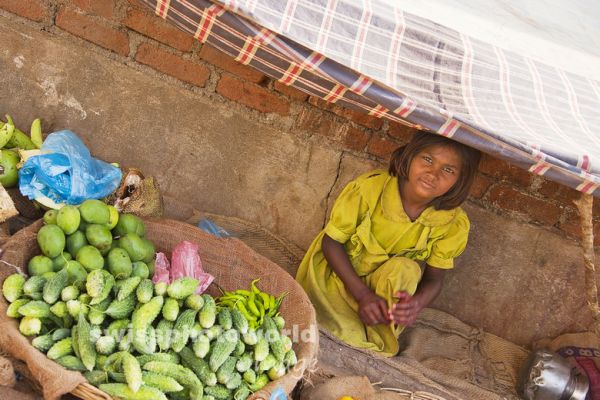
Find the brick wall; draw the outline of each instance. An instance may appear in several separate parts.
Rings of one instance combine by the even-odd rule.
[[[307,140],[318,140],[329,146],[381,162],[383,166],[392,150],[410,139],[414,131],[404,126],[330,104],[272,80],[252,68],[242,65],[208,45],[203,45],[173,26],[154,16],[153,12],[135,0],[0,0],[0,13],[5,16],[36,27],[43,31],[79,42],[131,67],[182,86],[182,90],[189,90],[219,102],[233,102],[263,123],[281,127]],[[485,154],[469,201],[491,211],[507,215],[525,222],[540,225],[574,240],[580,235],[578,215],[572,200],[578,197],[578,192],[529,173]],[[594,212],[595,244],[600,246],[600,203],[595,201]]]

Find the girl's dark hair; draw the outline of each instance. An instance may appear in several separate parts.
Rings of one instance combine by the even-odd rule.
[[[397,176],[399,180],[404,180],[408,179],[409,168],[414,156],[427,148],[436,145],[452,147],[459,155],[462,161],[460,173],[457,181],[449,191],[431,201],[431,205],[438,210],[447,210],[455,208],[461,205],[467,198],[476,173],[481,155],[480,151],[440,135],[424,132],[417,132],[409,143],[404,146],[398,148],[392,153],[389,168],[389,173],[393,176]]]

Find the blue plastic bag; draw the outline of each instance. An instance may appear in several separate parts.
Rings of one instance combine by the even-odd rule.
[[[279,386],[275,389],[276,390],[272,392],[269,400],[287,400],[287,398],[288,398],[283,389]]]
[[[282,386],[277,386],[277,388],[271,393],[271,397],[269,397],[269,400],[287,400],[287,396],[281,387]]]
[[[202,218],[196,226],[205,232],[206,232],[218,238],[227,238],[231,236],[226,230],[215,223],[211,219]]]
[[[29,157],[19,172],[19,187],[22,194],[32,200],[42,196],[46,196],[55,202],[76,205],[87,199],[99,199],[105,197],[115,191],[120,183],[122,174],[120,169],[103,161],[93,158],[84,143],[78,138],[76,134],[68,130],[63,130],[49,135],[44,142],[41,150],[51,153]]]

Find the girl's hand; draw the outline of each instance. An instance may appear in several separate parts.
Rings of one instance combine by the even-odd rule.
[[[418,314],[422,308],[423,308],[418,299],[405,292],[396,292],[395,297],[398,298],[398,302],[393,304],[392,308],[389,313],[391,318],[394,323],[404,326],[410,326],[415,322]]]
[[[359,310],[359,316],[362,322],[370,326],[389,322],[387,302],[370,290],[360,297],[358,302]]]

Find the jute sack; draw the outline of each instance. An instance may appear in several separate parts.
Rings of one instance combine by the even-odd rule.
[[[164,215],[164,204],[162,195],[156,179],[153,176],[145,177],[141,171],[135,168],[122,168],[123,177],[119,186],[114,192],[104,200],[109,204],[115,206],[118,211],[124,213],[131,213],[141,217],[162,218]]]
[[[447,400],[517,400],[516,384],[520,367],[529,354],[527,350],[500,338],[465,324],[449,314],[433,309],[426,308],[421,313],[415,324],[404,331],[400,337],[401,352],[395,357],[383,358],[376,353],[348,346],[323,329],[321,331],[319,361],[348,371],[354,374],[367,376],[372,382],[381,382],[383,386],[415,392],[425,392]]]
[[[215,276],[215,282],[225,290],[233,290],[239,288],[247,288],[253,279],[260,278],[259,287],[276,295],[285,292],[289,292],[280,310],[286,321],[286,328],[291,336],[298,359],[298,364],[283,377],[269,384],[251,396],[249,400],[267,400],[276,388],[281,387],[286,393],[290,393],[308,368],[312,368],[316,362],[318,346],[318,333],[314,309],[305,293],[292,277],[275,264],[255,252],[237,238],[219,239],[185,223],[169,220],[145,220],[147,236],[155,245],[158,250],[170,256],[170,250],[185,239],[199,245],[199,252],[205,270]],[[84,377],[79,373],[66,370],[49,359],[30,345],[29,340],[18,332],[17,321],[6,316],[7,301],[0,297],[0,328],[3,333],[0,337],[0,348],[14,357],[24,361],[35,379],[40,384],[45,399],[57,399],[62,395],[69,392],[82,393],[75,389],[86,382]],[[36,240],[36,234],[41,226],[41,220],[14,235],[2,248],[3,252],[0,261],[0,284],[9,275],[15,272],[15,268],[25,271],[28,260],[33,256],[40,253]],[[215,285],[210,285],[209,293],[219,295]],[[101,397],[101,393],[89,395],[88,399]]]
[[[234,217],[202,212],[194,209],[192,216],[185,221],[192,225],[197,226],[200,220],[205,218],[210,220],[225,230],[228,234],[241,240],[258,253],[266,257],[282,268],[294,277],[301,262],[305,252],[294,244],[282,237],[274,234],[262,227],[258,225],[248,221]]]
[[[303,390],[301,394],[300,400],[310,400],[314,399],[325,400],[337,400],[344,396],[350,396],[355,400],[446,400],[441,397],[425,392],[414,392],[400,389],[388,388],[377,389],[366,376],[339,376],[330,379],[307,390]]]
[[[5,400],[38,400],[39,398],[37,396],[19,391],[16,390],[9,387],[0,387],[0,399]]]
[[[11,318],[6,315],[7,302],[2,295],[0,297],[0,349],[17,359],[25,362],[34,380],[41,387],[44,398],[50,400],[58,399],[62,394],[70,392],[80,384],[86,382],[85,378],[79,373],[66,370],[49,359],[42,353],[31,346],[29,340],[19,332],[17,320]],[[27,262],[33,256],[40,253],[36,240],[36,233],[42,225],[40,221],[33,225],[18,232],[7,241],[2,247],[3,253],[0,259],[0,279],[2,283],[7,276],[14,273],[18,270],[24,274],[27,270]]]

